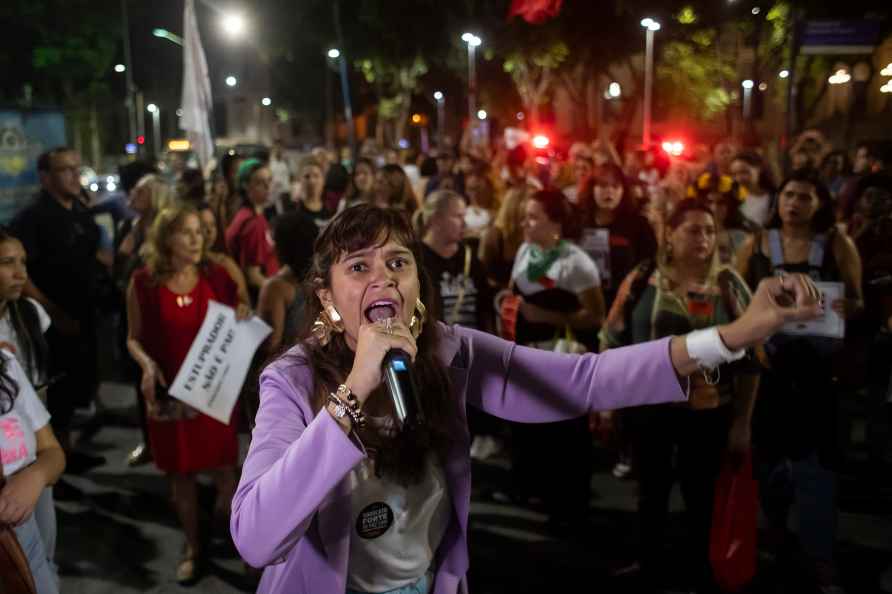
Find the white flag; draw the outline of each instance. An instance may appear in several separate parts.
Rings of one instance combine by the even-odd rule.
[[[207,64],[196,19],[194,0],[185,0],[184,23],[184,70],[180,126],[186,133],[192,147],[196,153],[203,169],[207,166],[213,156],[214,144],[210,124],[212,105],[211,90]]]

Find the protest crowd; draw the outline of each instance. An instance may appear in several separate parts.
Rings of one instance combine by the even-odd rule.
[[[778,334],[740,360],[720,367],[714,376],[692,375],[687,402],[633,407],[554,423],[527,424],[505,421],[468,406],[474,464],[503,459],[510,469],[503,484],[484,495],[490,501],[542,510],[555,537],[570,538],[590,513],[595,451],[609,451],[616,480],[637,482],[639,553],[632,568],[645,586],[659,592],[667,533],[680,528],[691,591],[718,592],[724,588],[709,566],[716,492],[729,468],[757,478],[760,512],[750,512],[749,522],[759,524],[758,553],[779,563],[798,563],[804,592],[843,592],[836,562],[838,473],[848,454],[837,421],[846,398],[867,403],[869,464],[879,475],[892,469],[892,141],[867,139],[846,151],[809,131],[777,163],[726,138],[681,160],[659,150],[621,150],[605,141],[571,143],[563,150],[538,148],[527,142],[477,146],[467,140],[420,152],[384,149],[370,141],[346,159],[323,146],[304,151],[276,142],[270,150],[225,153],[207,170],[138,160],[120,166],[121,193],[99,202],[79,185],[79,153],[65,146],[46,151],[37,162],[42,191],[0,233],[0,339],[5,354],[0,372],[0,442],[8,487],[0,493],[0,515],[16,528],[41,594],[60,591],[53,559],[57,530],[53,500],[77,499],[79,492],[60,474],[88,472],[105,461],[80,447],[103,430],[99,390],[102,353],[113,353],[115,374],[132,385],[142,434],[126,461],[133,466],[152,464],[169,480],[172,507],[185,542],[181,559],[171,571],[183,585],[200,580],[206,529],[227,535],[240,469],[239,435],[250,435],[260,401],[258,379],[265,366],[281,357],[313,321],[305,316],[315,239],[338,214],[361,203],[404,212],[424,246],[422,267],[436,291],[427,315],[538,348],[568,352],[601,352],[733,321],[746,309],[760,280],[787,273],[805,273],[825,291],[827,312],[820,322]],[[257,316],[272,329],[254,357],[229,423],[213,419],[168,394],[213,301],[229,306],[240,321]],[[211,510],[200,506],[196,476],[210,475],[217,496]],[[686,509],[681,525],[670,523],[670,491],[679,483]],[[98,212],[112,212],[113,227],[96,224]],[[892,573],[886,572],[881,586],[892,593]],[[789,522],[794,503],[799,521]]]

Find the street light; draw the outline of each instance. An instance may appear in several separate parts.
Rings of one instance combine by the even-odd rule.
[[[780,79],[785,79],[789,77],[790,73],[788,70],[785,69],[780,71],[778,75]]]
[[[834,85],[845,84],[849,82],[852,78],[850,74],[844,69],[838,69],[833,75],[828,78],[829,84]]]
[[[165,29],[161,28],[155,28],[152,32],[153,36],[160,38],[166,39],[179,46],[183,46],[184,41],[182,37],[175,34]]]
[[[620,97],[622,92],[621,85],[617,82],[611,82],[608,86],[607,95],[608,93],[609,98],[614,99]]]
[[[743,93],[743,116],[748,119],[750,117],[751,103],[751,98],[752,90],[754,86],[754,82],[749,79],[741,81],[741,85],[744,90]]]
[[[225,80],[225,84],[230,87],[235,87],[237,84],[237,78],[232,75],[228,75]]]
[[[126,71],[126,68],[124,64],[116,64],[114,67],[114,71],[117,73],[122,73]]]
[[[468,110],[469,118],[473,118],[473,116],[476,111],[476,94],[477,90],[476,75],[476,62],[475,55],[476,49],[482,42],[481,38],[471,33],[467,32],[462,35],[461,39],[467,44],[468,52],[469,75],[468,86]]]
[[[486,120],[488,116],[487,112],[482,109],[477,112],[477,118],[480,120]]]
[[[263,97],[261,101],[261,104],[266,107],[269,107],[271,104],[271,98],[267,97]]]
[[[327,53],[328,57],[332,59],[336,59],[340,57],[340,51],[335,48],[331,48],[333,49],[329,49]]]
[[[156,155],[160,154],[161,139],[160,124],[160,109],[155,103],[151,103],[146,106],[147,111],[152,114],[153,128],[153,149]]]
[[[661,26],[659,22],[649,17],[641,20],[640,25],[646,29],[645,82],[642,143],[645,149],[649,148],[651,140],[652,98],[653,74],[653,42],[654,32],[660,30]]]
[[[888,94],[892,93],[892,81],[888,82],[882,86],[880,88],[881,93]]]
[[[444,143],[445,139],[445,96],[443,92],[438,90],[434,92],[433,96],[437,105],[437,122],[438,144],[442,147]]]
[[[236,38],[241,37],[246,28],[246,23],[244,17],[240,14],[234,13],[224,14],[221,22],[223,30],[231,37]]]

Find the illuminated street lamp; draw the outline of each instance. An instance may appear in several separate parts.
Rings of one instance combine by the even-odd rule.
[[[473,117],[473,115],[476,111],[476,94],[477,90],[476,73],[476,60],[475,56],[477,47],[482,44],[482,39],[471,33],[467,32],[462,35],[461,39],[467,44],[468,54],[469,75],[468,86],[469,84],[468,95],[468,109],[469,117]]]
[[[261,104],[266,107],[269,107],[271,104],[271,98],[267,97],[263,97],[261,101]]]
[[[788,70],[785,69],[780,71],[778,75],[780,79],[785,79],[789,77],[790,73]]]
[[[485,110],[481,109],[477,111],[477,118],[480,120],[486,120],[488,116],[487,112]]]
[[[340,51],[336,48],[332,48],[328,50],[327,54],[330,59],[336,59],[340,57]]]
[[[155,103],[151,103],[146,106],[146,110],[152,115],[153,127],[153,149],[156,155],[160,154],[161,139],[160,124],[160,109]]]
[[[744,89],[743,94],[743,112],[744,118],[749,118],[751,110],[751,98],[752,90],[754,86],[754,81],[747,79],[742,81],[741,85]]]
[[[837,85],[844,84],[848,83],[851,79],[851,75],[844,69],[838,69],[833,75],[828,78],[828,83],[832,85]]]
[[[244,34],[246,27],[246,22],[244,18],[241,14],[233,13],[228,13],[223,16],[221,23],[223,30],[232,38],[239,38]]]
[[[114,67],[114,71],[117,73],[122,73],[126,71],[126,68],[124,64],[116,64]]]
[[[443,92],[438,90],[434,92],[433,96],[437,105],[437,123],[438,143],[441,147],[444,143],[445,137],[445,96]]]
[[[651,141],[652,96],[653,78],[653,43],[654,33],[661,28],[661,24],[652,18],[648,17],[641,20],[640,25],[645,28],[646,32],[645,81],[643,116],[643,126],[642,143],[645,149],[649,148]]]
[[[232,75],[228,75],[225,80],[225,84],[230,87],[235,87],[237,84],[237,78]]]
[[[153,36],[160,38],[165,39],[179,46],[183,46],[183,38],[165,29],[161,28],[155,28],[152,32]]]

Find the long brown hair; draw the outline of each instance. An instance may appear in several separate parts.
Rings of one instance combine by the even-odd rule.
[[[389,208],[385,209],[366,204],[360,204],[344,210],[327,225],[315,242],[314,257],[304,283],[306,309],[298,340],[303,354],[290,355],[297,364],[308,365],[312,370],[314,381],[312,407],[318,412],[338,385],[344,381],[353,365],[354,353],[347,344],[343,333],[333,333],[330,341],[324,346],[313,337],[312,324],[322,311],[322,305],[316,293],[318,289],[331,287],[331,268],[345,255],[368,247],[382,245],[392,239],[408,248],[418,264],[421,302],[431,303],[433,299],[433,285],[422,267],[422,245],[404,211]],[[427,455],[432,452],[444,461],[453,442],[460,413],[456,401],[452,398],[447,371],[436,356],[439,336],[437,322],[428,317],[417,340],[418,352],[413,366],[426,422],[421,428],[402,433],[386,441],[378,454],[377,469],[379,473],[406,484],[418,481],[422,476]]]
[[[195,216],[201,221],[199,212],[194,206],[186,204],[177,204],[161,210],[157,215],[152,225],[147,239],[142,249],[142,255],[154,282],[162,282],[175,272],[172,260],[173,255],[170,246],[170,238],[179,231],[188,216]],[[209,247],[203,238],[201,258],[199,265],[199,270],[205,270],[208,265],[207,253]]]

